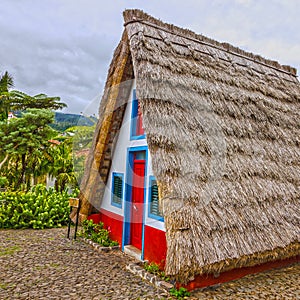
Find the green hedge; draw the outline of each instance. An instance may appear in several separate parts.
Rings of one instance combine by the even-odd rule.
[[[0,228],[29,228],[40,229],[58,227],[67,224],[69,212],[69,198],[77,196],[78,192],[76,192],[71,195],[66,191],[59,193],[52,188],[47,189],[44,185],[37,185],[28,192],[15,192],[9,191],[0,193]]]

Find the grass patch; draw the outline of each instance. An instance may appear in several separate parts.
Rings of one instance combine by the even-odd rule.
[[[21,249],[21,247],[17,246],[10,246],[12,247],[4,248],[0,249],[0,257],[2,256],[13,255],[16,251],[20,251]]]
[[[9,287],[8,284],[2,283],[0,283],[0,289],[7,289]]]
[[[167,282],[171,281],[169,280],[171,279],[167,276],[166,275],[164,271],[160,270],[160,266],[155,263],[151,262],[150,264],[146,263],[145,262],[144,266],[143,266],[146,271],[161,278],[163,280]]]

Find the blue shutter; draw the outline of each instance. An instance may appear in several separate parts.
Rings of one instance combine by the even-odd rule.
[[[162,215],[159,210],[159,201],[158,188],[157,184],[155,180],[151,180],[151,185],[150,202],[150,214],[154,215],[155,216],[162,217]]]
[[[124,175],[120,174],[113,173],[113,177],[112,196],[112,204],[120,207],[122,206],[123,190],[123,176]]]

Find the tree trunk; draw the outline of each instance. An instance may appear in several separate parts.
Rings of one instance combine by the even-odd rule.
[[[24,174],[25,176],[27,162],[26,161],[26,154],[22,154],[21,159],[21,172],[18,182],[18,186],[22,185],[24,182]]]
[[[0,171],[2,167],[4,165],[8,158],[9,157],[8,154],[7,154],[0,164]]]

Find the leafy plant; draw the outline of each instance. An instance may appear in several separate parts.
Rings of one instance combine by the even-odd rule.
[[[152,274],[157,275],[161,274],[160,273],[160,269],[159,266],[155,263],[151,262],[150,264],[146,263],[145,262],[144,269],[148,272]]]
[[[77,196],[78,190],[71,195],[66,190],[60,193],[58,193],[52,188],[47,189],[44,185],[36,185],[28,192],[18,191],[20,192],[8,191],[0,193],[0,228],[27,228],[42,229],[47,228],[60,227],[67,224],[70,209],[69,206],[69,198]]]
[[[51,176],[55,178],[55,188],[57,191],[64,190],[69,184],[73,187],[77,186],[76,175],[74,171],[72,151],[72,140],[69,138],[61,142],[57,145],[52,146],[49,150],[50,159],[48,165],[48,171]]]
[[[104,228],[104,224],[101,222],[97,223],[97,224],[92,221],[94,220],[86,220],[82,222],[82,227],[83,227],[82,231],[79,232],[79,235],[88,239],[105,247],[113,246],[117,246],[119,242],[115,241],[112,241],[109,235],[109,231],[108,230]]]
[[[53,119],[53,112],[43,109],[29,109],[23,113],[21,118],[13,119],[9,122],[4,121],[0,123],[0,168],[4,175],[9,181],[9,186],[18,190],[22,184],[26,184],[28,189],[30,188],[32,176],[36,176],[45,174],[47,173],[41,173],[40,167],[41,163],[45,158],[46,152],[50,145],[48,141],[55,133],[48,125]]]
[[[0,188],[4,188],[8,183],[8,181],[6,177],[1,177],[0,175]]]
[[[167,276],[166,275],[164,271],[161,271],[159,265],[153,262],[149,263],[151,264],[146,263],[144,264],[144,268],[146,271],[159,277],[163,280],[166,281],[170,281],[170,278]]]
[[[170,294],[178,299],[184,299],[190,296],[190,294],[187,290],[186,288],[180,287],[179,289],[173,288],[170,290]]]

